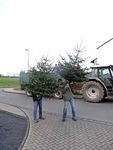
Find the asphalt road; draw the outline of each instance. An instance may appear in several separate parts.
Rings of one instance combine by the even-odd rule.
[[[113,100],[105,100],[100,103],[90,103],[86,102],[82,99],[76,99],[76,102],[77,116],[81,118],[85,118],[97,120],[109,122],[112,122],[113,124]],[[29,109],[33,110],[32,109],[32,98],[30,97],[25,96],[27,95],[21,94],[7,93],[2,91],[2,89],[0,89],[0,102],[6,103],[18,106]],[[53,113],[60,114],[62,115],[63,104],[63,100],[47,99],[43,99],[43,111]],[[71,110],[69,105],[68,111],[68,115],[71,115]]]
[[[26,118],[16,115],[3,111],[0,110],[0,150],[17,150],[20,146],[24,138],[26,131],[27,127],[27,123]]]

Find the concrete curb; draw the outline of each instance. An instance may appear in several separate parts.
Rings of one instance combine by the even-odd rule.
[[[25,91],[21,90],[16,90],[13,88],[6,88],[2,90],[2,91],[10,93],[21,94],[26,94]]]

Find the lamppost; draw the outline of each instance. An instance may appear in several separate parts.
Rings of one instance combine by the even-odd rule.
[[[29,49],[25,49],[27,52],[27,68],[29,71]]]

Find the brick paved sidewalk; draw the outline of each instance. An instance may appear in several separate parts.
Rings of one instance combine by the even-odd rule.
[[[48,113],[44,112],[44,116],[47,118],[45,120],[41,120],[37,123],[33,123],[32,118],[32,111],[28,109],[23,109],[27,114],[29,116],[30,122],[30,131],[28,137],[22,150],[113,150],[113,123],[104,122],[82,118],[78,118],[78,119],[75,123],[69,116],[66,121],[67,122],[62,122],[61,120],[61,116],[52,113]],[[11,112],[11,111],[16,114],[22,115],[22,112],[14,107],[14,106],[9,105],[1,104],[0,107],[4,110]]]
[[[78,118],[78,119],[75,123],[71,118],[67,118],[67,122],[62,122],[61,119],[62,116],[51,113],[44,112],[44,116],[47,118],[45,120],[41,120],[37,123],[33,123],[31,115],[32,115],[32,111],[27,109],[22,109],[28,114],[30,121],[30,130],[29,135],[27,139],[23,148],[23,150],[113,150],[113,123],[99,121],[88,119],[82,118]],[[14,113],[20,113],[21,115],[21,112],[15,110],[14,108]],[[7,111],[13,110],[6,107],[4,107]]]
[[[46,118],[45,120],[41,120],[37,123],[33,123],[31,117],[32,112],[28,110],[26,110],[27,113],[30,117],[31,124],[30,133],[25,145],[24,146],[23,150],[113,150],[113,124],[111,123],[103,122],[99,121],[80,118],[75,122],[70,118],[69,119],[68,117],[66,122],[62,122],[61,120],[61,116],[55,114],[49,113],[43,113]]]

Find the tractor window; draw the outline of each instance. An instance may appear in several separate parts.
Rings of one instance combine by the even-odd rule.
[[[95,77],[96,76],[97,78],[97,69],[93,68],[95,69],[92,69],[91,75]]]
[[[110,73],[108,68],[103,68],[105,69],[99,69],[99,77],[110,78]]]
[[[113,70],[110,68],[111,74],[113,78]]]
[[[110,73],[109,68],[102,68],[100,69],[99,70],[99,77],[104,83],[107,87],[111,87],[112,85],[110,80],[111,76]]]

